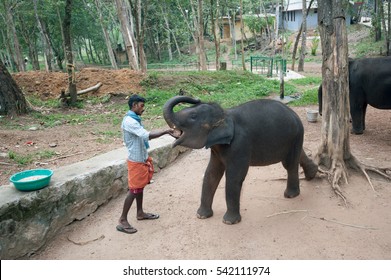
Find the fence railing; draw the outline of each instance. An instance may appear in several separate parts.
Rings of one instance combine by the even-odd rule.
[[[286,59],[284,59],[280,57],[270,57],[256,56],[252,56],[250,59],[250,66],[251,72],[258,74],[265,75],[268,77],[272,77],[279,76],[281,70],[283,73],[283,75],[286,75]]]

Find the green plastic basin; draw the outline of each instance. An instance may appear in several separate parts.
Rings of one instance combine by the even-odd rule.
[[[21,191],[32,191],[41,189],[49,185],[51,178],[53,174],[53,171],[49,169],[36,169],[32,170],[28,170],[20,172],[15,174],[10,177],[10,181],[14,184],[15,188]]]

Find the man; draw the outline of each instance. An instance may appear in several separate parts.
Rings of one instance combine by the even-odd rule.
[[[137,208],[137,220],[145,220],[158,219],[159,215],[144,212],[142,204],[143,202],[143,189],[151,180],[153,173],[153,167],[152,160],[148,155],[147,149],[149,148],[148,140],[154,139],[166,134],[172,135],[173,131],[172,129],[162,129],[154,130],[149,132],[143,128],[140,116],[143,114],[145,105],[145,99],[137,95],[132,95],[129,99],[128,104],[130,109],[124,118],[121,126],[123,133],[123,139],[128,151],[128,158],[127,162],[128,168],[128,183],[129,191],[124,203],[123,210],[117,226],[118,231],[130,234],[137,232],[137,230],[129,224],[127,216],[134,200],[136,198]]]

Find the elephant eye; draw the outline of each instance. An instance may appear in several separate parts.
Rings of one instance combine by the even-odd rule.
[[[197,118],[197,114],[196,113],[192,113],[191,115],[190,113],[190,119],[192,120],[196,120]]]

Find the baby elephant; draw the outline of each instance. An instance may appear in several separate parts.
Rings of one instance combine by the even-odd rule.
[[[167,101],[163,109],[164,117],[168,125],[176,130],[177,139],[173,145],[180,145],[191,148],[198,149],[203,147],[211,148],[211,156],[203,181],[201,200],[201,204],[197,212],[199,218],[207,218],[213,215],[212,204],[215,192],[224,173],[226,174],[226,198],[227,210],[222,221],[227,224],[234,224],[241,221],[240,208],[240,196],[242,185],[250,166],[264,166],[281,162],[288,173],[287,185],[284,195],[287,199],[298,196],[300,192],[299,185],[299,163],[304,170],[305,177],[309,180],[315,177],[318,167],[312,160],[308,158],[303,149],[304,128],[300,119],[294,111],[282,103],[274,100],[255,100],[224,111],[217,103],[205,103],[187,96],[176,96]],[[176,112],[172,109],[179,103],[185,103],[194,104]]]

